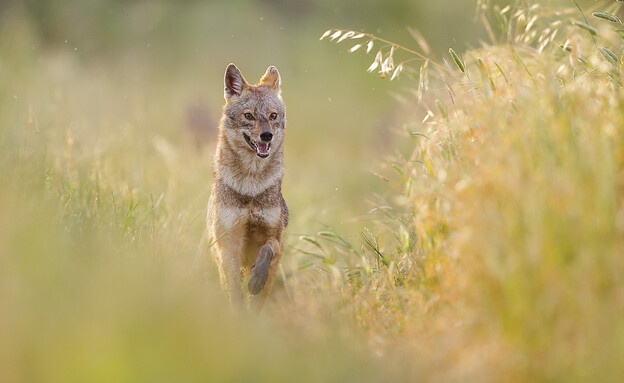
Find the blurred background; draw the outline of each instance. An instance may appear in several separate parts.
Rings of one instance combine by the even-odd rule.
[[[24,116],[30,107],[44,122],[53,115],[64,123],[77,137],[77,145],[91,146],[114,134],[123,126],[141,135],[132,137],[151,144],[156,137],[177,147],[187,144],[206,155],[203,159],[209,162],[223,99],[223,71],[229,62],[236,63],[250,82],[256,82],[270,64],[277,66],[283,79],[283,94],[288,110],[287,179],[284,186],[287,199],[296,206],[308,204],[320,198],[327,202],[321,210],[293,209],[294,227],[301,231],[300,224],[349,219],[366,207],[364,199],[352,195],[371,195],[382,186],[370,172],[385,154],[394,150],[395,130],[400,129],[404,113],[389,92],[400,92],[401,86],[364,73],[373,58],[361,53],[345,55],[349,41],[338,47],[317,39],[328,28],[349,28],[371,32],[406,45],[417,47],[406,27],[418,29],[427,39],[437,55],[445,53],[449,46],[463,47],[476,44],[483,35],[482,28],[473,23],[476,6],[474,1],[343,1],[257,1],[206,2],[202,1],[43,1],[2,1],[2,47],[5,106]],[[203,182],[205,188],[188,190],[200,200],[207,199],[211,168],[206,167],[185,182]],[[42,130],[55,129],[59,126],[41,126]],[[133,175],[131,163],[127,175]],[[127,142],[132,147],[141,143]],[[56,107],[50,111],[49,101]]]
[[[293,231],[302,231],[301,224],[328,223],[333,225],[362,213],[367,207],[364,197],[384,189],[372,172],[386,154],[396,151],[396,134],[418,106],[398,102],[394,96],[410,90],[416,82],[391,83],[363,73],[373,59],[361,50],[348,56],[349,40],[337,46],[317,39],[328,28],[338,28],[366,31],[418,50],[408,28],[419,31],[431,46],[433,58],[439,59],[452,47],[458,50],[477,46],[487,35],[475,15],[477,4],[474,0],[406,1],[281,1],[277,0],[213,2],[209,1],[5,0],[0,3],[3,106],[21,124],[29,113],[38,116],[40,130],[65,137],[67,131],[76,136],[76,149],[95,147],[122,131],[131,132],[132,141],[123,142],[133,153],[141,144],[151,148],[156,139],[162,155],[165,144],[179,150],[183,144],[202,154],[201,163],[209,162],[223,99],[223,72],[229,61],[237,64],[250,82],[257,81],[268,65],[277,65],[283,80],[283,94],[288,110],[287,178],[284,187],[288,201],[302,207],[320,198],[327,203],[320,209],[293,209]],[[203,202],[208,194],[210,166],[204,166],[180,181],[206,186],[186,189],[187,196]],[[130,187],[142,187],[133,168],[140,165],[129,161],[124,176]],[[171,174],[157,172],[162,182]]]

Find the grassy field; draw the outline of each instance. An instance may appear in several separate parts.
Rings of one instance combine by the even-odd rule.
[[[391,49],[375,36],[392,39],[410,32],[388,28],[368,38],[339,40],[348,30],[333,30],[319,43],[323,30],[344,25],[319,23],[354,23],[373,29],[375,21],[349,2],[337,9],[323,2],[313,19],[283,21],[268,11],[273,2],[219,6],[201,3],[133,2],[128,7],[100,1],[86,14],[50,1],[33,13],[32,2],[12,2],[0,8],[0,324],[0,380],[4,382],[78,382],[267,381],[335,382],[430,381],[450,382],[621,381],[624,376],[624,96],[621,80],[623,44],[618,2],[588,3],[482,4],[475,19],[473,2],[459,2],[452,11],[422,4],[432,20],[478,20],[454,38],[440,34],[427,46],[415,39]],[[229,61],[237,63],[249,81],[257,79],[271,63],[280,69],[288,115],[284,193],[292,214],[286,252],[273,294],[263,314],[233,315],[221,291],[213,262],[200,248],[212,170],[215,128],[222,102],[222,74]],[[383,21],[406,22],[412,6],[399,2],[386,13],[370,5],[361,5]],[[359,42],[364,45],[351,55],[346,51]],[[370,38],[374,45],[369,55],[363,51]],[[281,12],[301,12],[282,4]],[[365,71],[375,61],[374,74]]]

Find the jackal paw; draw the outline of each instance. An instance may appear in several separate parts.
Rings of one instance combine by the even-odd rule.
[[[256,295],[261,292],[265,285],[268,277],[269,267],[274,254],[272,249],[268,245],[264,245],[260,250],[258,257],[256,261],[252,267],[251,274],[248,284],[248,290],[252,295]]]

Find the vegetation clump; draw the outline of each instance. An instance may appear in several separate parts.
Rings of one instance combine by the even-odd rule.
[[[623,375],[620,356],[624,350],[623,283],[618,275],[623,270],[624,236],[624,92],[621,82],[623,38],[617,3],[587,20],[580,8],[556,9],[537,4],[526,7],[483,7],[480,14],[492,41],[461,55],[451,48],[443,63],[436,65],[422,53],[412,55],[422,63],[417,68],[400,67],[419,85],[414,91],[425,118],[406,126],[406,136],[414,140],[413,151],[406,156],[397,155],[389,166],[398,173],[398,194],[376,208],[378,220],[371,229],[375,234],[365,234],[361,252],[355,255],[348,277],[357,269],[358,282],[345,278],[348,294],[344,304],[351,308],[363,327],[392,344],[390,350],[415,350],[426,376],[441,380],[544,381],[620,380]],[[388,41],[377,53],[369,71],[378,69],[381,77],[393,71],[393,54],[410,51]],[[350,32],[327,32],[338,43]]]

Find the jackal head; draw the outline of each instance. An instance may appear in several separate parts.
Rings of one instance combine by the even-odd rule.
[[[238,68],[233,64],[229,64],[226,70],[224,79],[225,87],[224,125],[226,137],[231,146],[239,152],[247,151],[251,156],[256,155],[261,158],[266,158],[280,149],[283,142],[286,123],[285,108],[280,95],[280,76],[278,70],[273,66],[268,67],[265,73],[258,83],[251,86],[245,79]]]

